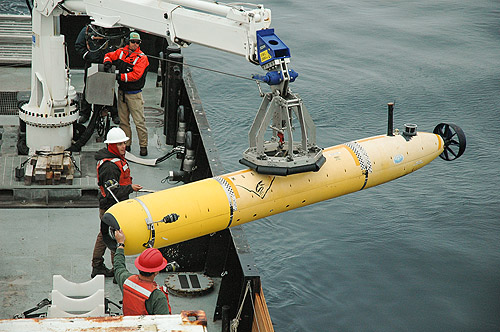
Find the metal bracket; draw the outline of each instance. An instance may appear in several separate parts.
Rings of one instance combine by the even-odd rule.
[[[169,214],[162,218],[161,220],[157,221],[153,221],[151,216],[149,212],[143,202],[137,199],[136,200],[140,202],[140,203],[148,214],[148,218],[145,219],[146,225],[148,229],[149,231],[150,229],[150,237],[148,241],[143,244],[143,246],[147,248],[152,247],[150,248],[154,247],[155,239],[155,224],[160,223],[172,223],[178,220],[179,216],[178,214],[174,213]]]
[[[284,97],[276,88],[274,92],[265,94],[249,133],[249,148],[243,153],[243,157],[239,162],[261,173],[285,176],[291,174],[319,170],[326,160],[322,154],[322,150],[316,145],[316,129],[312,119],[299,96],[292,93],[289,89]],[[298,123],[301,133],[301,138],[300,142],[294,142],[293,135],[295,130],[294,121]],[[264,139],[268,128],[272,130],[269,140]]]

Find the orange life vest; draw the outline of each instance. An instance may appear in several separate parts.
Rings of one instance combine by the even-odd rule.
[[[120,186],[124,185],[128,185],[132,184],[132,178],[130,174],[130,169],[127,162],[126,161],[119,158],[105,158],[103,159],[98,161],[97,166],[97,178],[99,181],[99,169],[102,164],[107,161],[113,162],[119,168],[121,173],[120,175],[119,184]],[[100,184],[99,185],[99,186],[101,193],[103,197],[106,197],[106,193],[107,193],[104,187]]]
[[[123,283],[123,315],[128,316],[145,315],[149,314],[146,309],[145,302],[150,297],[152,292],[157,289],[161,290],[165,294],[170,314],[171,310],[168,297],[168,292],[165,286],[158,286],[155,281],[151,282],[141,280],[138,275],[132,275]]]

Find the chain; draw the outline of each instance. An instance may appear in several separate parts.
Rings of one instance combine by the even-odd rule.
[[[74,155],[70,154],[70,157],[75,168],[80,174],[82,174],[81,170],[79,168],[76,163],[76,161],[73,156]]]

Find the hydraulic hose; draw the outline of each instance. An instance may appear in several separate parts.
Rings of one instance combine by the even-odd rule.
[[[30,15],[32,15],[32,11],[33,5],[31,1],[30,0],[26,0],[26,4],[30,13]]]
[[[90,119],[89,123],[87,127],[83,133],[78,139],[76,142],[72,143],[72,144],[68,150],[68,151],[75,152],[79,152],[81,149],[88,141],[91,137],[95,129],[98,118],[100,116],[101,112],[97,110],[94,110]]]

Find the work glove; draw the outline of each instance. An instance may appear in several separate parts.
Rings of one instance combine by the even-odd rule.
[[[119,186],[119,184],[116,180],[112,179],[105,181],[104,187],[107,189],[110,188],[108,189],[113,189]]]
[[[111,71],[112,63],[108,61],[109,62],[105,62],[104,65],[104,71],[110,73]]]
[[[121,75],[122,74],[118,73],[116,75],[116,80],[119,81],[121,80]]]

